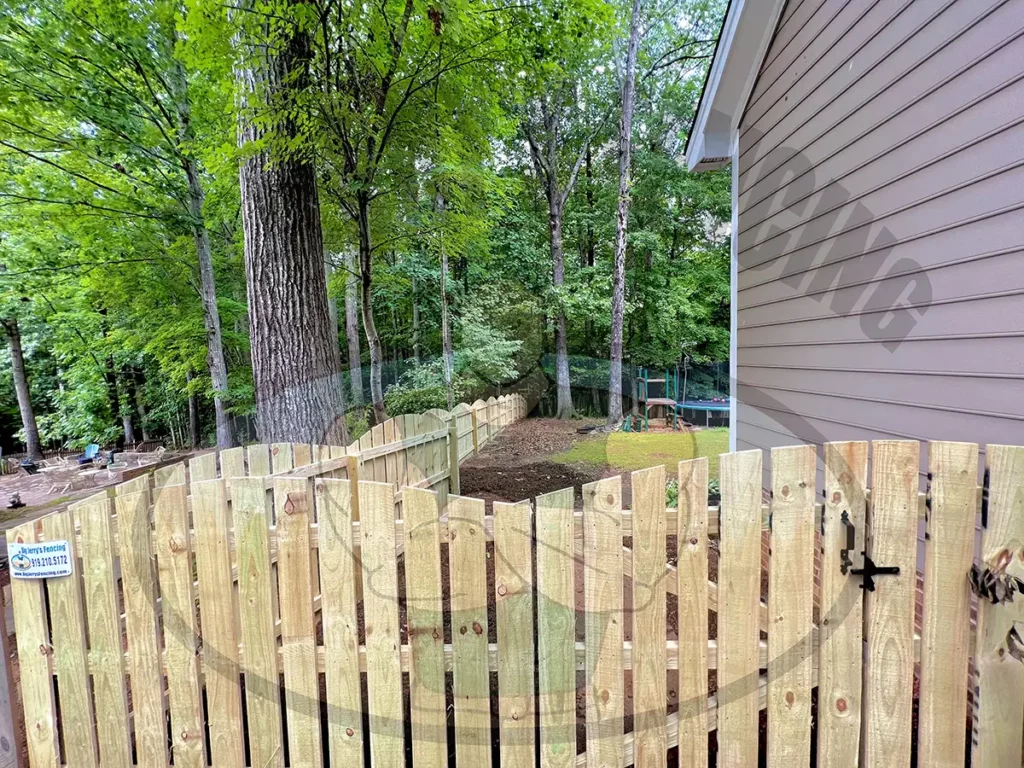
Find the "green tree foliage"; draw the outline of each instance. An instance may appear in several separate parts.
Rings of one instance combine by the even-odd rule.
[[[541,371],[554,388],[560,317],[575,407],[602,407],[592,391],[607,387],[618,162],[616,153],[621,74],[631,4],[621,0],[533,0],[525,3],[401,0],[362,5],[343,2],[223,4],[207,0],[0,0],[0,314],[19,320],[32,398],[44,446],[122,441],[130,424],[135,436],[187,443],[189,400],[198,406],[204,442],[216,441],[215,398],[220,400],[244,439],[252,439],[253,392],[239,202],[238,96],[233,75],[237,37],[243,28],[272,46],[298,27],[310,36],[307,87],[271,107],[287,110],[298,131],[285,145],[270,132],[262,146],[270,159],[300,153],[316,165],[326,253],[334,268],[328,290],[343,308],[349,253],[358,253],[363,366],[376,373],[349,372],[389,414],[446,406],[443,354],[446,315],[452,339],[452,385],[456,399],[484,397]],[[681,153],[725,5],[719,0],[643,0],[632,149],[631,206],[626,251],[624,364],[668,367],[686,353],[699,361],[724,360],[728,353],[729,174],[687,174]],[[196,233],[207,238],[228,384],[219,391],[211,373],[210,303],[205,304]],[[0,352],[0,446],[13,451],[21,428],[6,349]],[[556,280],[552,261],[551,188],[560,193],[562,275]]]

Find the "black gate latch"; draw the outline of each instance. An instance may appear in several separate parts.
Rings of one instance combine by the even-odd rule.
[[[845,575],[849,574],[864,577],[860,588],[871,592],[875,591],[875,584],[874,577],[885,575],[900,575],[900,568],[895,566],[879,566],[863,551],[864,564],[863,568],[850,568],[853,564],[850,553],[856,550],[856,528],[851,520],[847,511],[843,511],[840,519],[846,530],[846,546],[840,550],[840,561],[841,572]]]
[[[897,566],[877,566],[871,558],[864,552],[864,567],[849,570],[851,575],[856,575],[863,576],[862,589],[871,592],[875,591],[875,586],[874,577],[885,575],[900,575],[900,568]]]
[[[856,547],[856,530],[854,525],[850,519],[848,512],[844,510],[841,514],[841,523],[845,526],[847,535],[846,547],[840,550],[841,566],[841,573],[846,576],[853,563],[849,553],[854,551]]]

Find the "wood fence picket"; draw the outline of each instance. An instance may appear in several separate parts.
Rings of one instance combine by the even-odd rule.
[[[8,543],[68,540],[79,561],[71,578],[11,583],[28,761],[35,766],[363,766],[380,766],[461,764],[556,768],[667,768],[673,746],[681,768],[708,766],[709,733],[717,730],[718,766],[757,766],[759,711],[767,718],[766,764],[771,768],[810,766],[813,735],[821,767],[910,765],[915,668],[920,670],[917,745],[922,766],[963,767],[968,692],[974,703],[973,765],[1002,768],[1020,760],[1024,719],[1024,667],[1014,631],[1019,607],[971,596],[969,581],[979,500],[978,445],[936,442],[927,447],[928,488],[921,489],[921,446],[913,441],[827,444],[822,455],[824,500],[817,498],[818,451],[808,445],[773,450],[770,502],[763,502],[760,450],[720,456],[721,504],[708,505],[709,460],[703,458],[632,473],[630,508],[623,508],[623,480],[616,476],[517,503],[485,502],[454,494],[452,466],[485,446],[526,411],[517,395],[452,410],[395,418],[350,447],[278,444],[223,451],[160,471],[8,532]],[[981,564],[996,578],[1024,578],[1024,448],[987,446]],[[925,524],[922,634],[915,636],[918,525]],[[871,563],[884,569],[870,592],[858,570]],[[767,535],[767,603],[762,600],[762,539]],[[676,480],[677,503],[665,503],[668,476]],[[676,600],[678,621],[673,635],[667,607]],[[717,538],[717,569],[707,572]]]

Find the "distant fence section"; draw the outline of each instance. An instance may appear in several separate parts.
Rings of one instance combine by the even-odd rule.
[[[0,456],[0,475],[15,474],[21,471],[21,462],[29,457],[28,453],[24,452],[8,454]],[[73,456],[79,454],[65,450],[48,450],[42,452],[40,458],[44,460]]]
[[[441,499],[458,490],[458,465],[527,413],[526,400],[515,394],[454,408],[391,418],[349,446],[261,444],[206,453],[187,461],[156,469],[7,533],[8,542],[70,541],[76,556],[73,577],[40,581],[11,581],[24,729],[17,727],[18,710],[11,665],[0,666],[0,768],[18,765],[23,735],[30,766],[121,766],[150,765],[204,766],[207,739],[217,766],[242,766],[235,739],[243,727],[238,688],[245,675],[255,691],[276,686],[279,649],[292,646],[289,636],[310,630],[310,605],[321,622],[321,579],[310,560],[320,549],[311,488],[324,489],[358,522],[361,481],[391,487],[399,515],[403,494],[410,490],[434,491]],[[175,733],[169,742],[166,729],[172,716]],[[264,765],[283,765],[283,753]],[[249,718],[270,711],[256,706]],[[256,669],[266,675],[258,687]]]
[[[808,766],[816,742],[816,765],[909,766],[915,740],[921,765],[964,766],[969,690],[974,692],[973,766],[997,768],[1020,764],[1024,700],[1018,609],[996,585],[1017,577],[1024,530],[1024,448],[987,446],[984,494],[979,492],[978,445],[932,442],[928,449],[929,490],[919,493],[922,446],[909,441],[852,442],[773,449],[770,504],[762,503],[762,452],[726,453],[719,458],[721,504],[709,505],[707,458],[632,473],[630,509],[618,475],[583,486],[580,502],[571,488],[515,504],[496,502],[487,516],[484,501],[447,493],[442,480],[445,458],[491,439],[520,414],[518,401],[460,408],[446,423],[439,413],[394,422],[354,450],[291,445],[255,446],[216,457],[170,467],[8,533],[8,542],[71,541],[78,567],[70,578],[13,582],[21,686],[31,766],[362,767],[366,748],[373,766],[446,766],[453,753],[459,766],[492,766],[492,749],[505,766],[599,766],[664,768],[673,746],[683,768],[708,766],[709,732],[717,731],[717,765],[757,766],[760,710],[767,711],[767,765]],[[928,529],[921,630],[915,633],[917,526],[922,518]],[[768,536],[767,599],[762,584],[762,538]],[[678,503],[667,507],[666,480],[676,479]],[[985,525],[977,554],[973,532],[979,509]],[[972,597],[971,565],[978,558],[978,598]]]

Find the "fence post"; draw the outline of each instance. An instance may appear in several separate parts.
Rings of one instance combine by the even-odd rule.
[[[359,511],[359,498],[358,494],[359,472],[359,458],[358,453],[349,453],[347,460],[347,471],[351,492],[351,520],[356,521],[360,520]]]
[[[3,655],[0,665],[0,768],[22,768],[23,764],[21,758],[22,747],[21,740],[21,729],[15,726],[17,716],[15,702],[15,697],[8,631],[6,623],[6,606],[7,602],[4,590],[0,588],[0,642],[0,651]]]
[[[449,421],[449,493],[456,495],[461,495],[460,490],[459,441],[458,418],[456,413],[451,411]]]
[[[471,405],[472,423],[472,431],[473,453],[478,455],[479,451],[478,426],[477,409]]]

